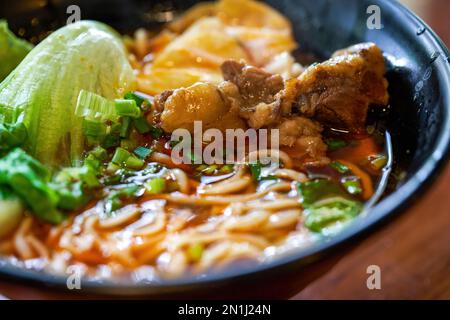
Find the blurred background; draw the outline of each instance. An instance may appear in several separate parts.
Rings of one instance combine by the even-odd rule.
[[[398,1],[405,5],[415,12],[432,27],[432,28],[449,47],[450,41],[450,23],[448,15],[450,11],[450,1],[446,0],[402,0]]]

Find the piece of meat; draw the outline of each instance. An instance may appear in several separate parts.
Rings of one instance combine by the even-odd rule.
[[[243,62],[239,62],[232,60],[226,60],[221,66],[222,73],[225,80],[233,83],[237,86],[243,102],[247,108],[251,109],[259,103],[263,102],[266,103],[270,103],[274,101],[274,98],[277,93],[284,88],[284,83],[282,77],[279,75],[272,75],[259,68],[247,65]]]
[[[221,130],[246,127],[245,123],[238,115],[239,110],[232,106],[228,99],[216,85],[208,83],[198,83],[188,87],[174,90],[163,93],[155,99],[159,108],[163,108],[160,119],[162,129],[166,132],[172,132],[179,128],[186,129],[193,133],[194,121],[201,121],[203,130],[210,128],[216,128]]]
[[[280,75],[273,75],[259,68],[247,65],[243,62],[238,62],[233,60],[229,60],[223,63],[221,67],[224,79],[234,84],[238,88],[239,95],[236,99],[240,106],[240,116],[247,120],[249,126],[256,129],[274,124],[277,122],[280,114],[282,91],[284,87],[284,81]]]
[[[322,138],[321,133],[323,129],[319,122],[303,117],[297,116],[286,119],[281,119],[280,124],[273,128],[280,130],[279,131],[279,142],[281,146],[285,146],[289,153],[296,160],[300,167],[304,165],[323,165],[329,162],[329,160],[326,155],[327,147]]]
[[[364,127],[369,105],[387,105],[389,97],[387,90],[388,83],[384,77],[385,71],[384,59],[381,51],[374,43],[363,43],[336,52],[330,60],[311,66],[298,78],[297,89],[297,102],[301,114],[316,119],[322,123],[341,129],[352,131],[358,131]]]

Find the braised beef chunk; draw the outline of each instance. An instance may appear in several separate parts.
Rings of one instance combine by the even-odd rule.
[[[295,159],[298,166],[306,165],[321,165],[326,164],[330,161],[326,156],[327,147],[322,138],[321,133],[323,129],[319,122],[303,117],[298,116],[290,118],[283,118],[275,128],[279,130],[279,138],[280,146],[288,147],[291,150],[290,155]]]
[[[282,77],[279,75],[272,75],[259,68],[247,65],[245,63],[229,60],[223,63],[221,67],[224,79],[233,83],[237,86],[241,95],[243,101],[247,107],[253,107],[262,102],[265,103],[269,103],[273,102],[275,96],[279,91],[283,89],[284,85]]]
[[[285,99],[286,95],[285,91],[293,92],[294,87],[287,82],[285,83],[280,75],[273,75],[259,68],[247,65],[241,62],[229,60],[221,65],[224,79],[229,83],[233,83],[238,88],[239,97],[234,99],[239,101],[240,108],[240,116],[245,119],[250,127],[257,129],[277,124],[281,116],[289,114],[293,100],[288,101]],[[289,95],[293,98],[295,94]]]
[[[384,105],[388,103],[387,81],[384,77],[385,69],[384,61],[381,50],[374,44],[370,43],[356,45],[344,50],[337,51],[330,60],[310,67],[299,77],[297,85],[298,91],[298,102],[301,114],[312,117],[325,124],[352,131],[357,131],[364,127],[369,105]]]

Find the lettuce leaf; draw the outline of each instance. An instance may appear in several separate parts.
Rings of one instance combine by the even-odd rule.
[[[54,32],[32,50],[20,64],[0,85],[0,123],[12,124],[23,121],[27,129],[28,137],[23,147],[29,154],[44,164],[53,167],[69,165],[81,159],[85,144],[85,138],[83,134],[83,119],[75,115],[75,109],[79,92],[85,90],[98,94],[108,99],[120,98],[127,92],[134,90],[136,81],[135,76],[127,58],[127,53],[119,34],[105,24],[93,21],[81,21],[62,28]]]

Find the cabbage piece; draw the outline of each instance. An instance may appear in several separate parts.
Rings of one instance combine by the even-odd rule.
[[[4,20],[0,20],[0,81],[4,79],[23,59],[32,49],[33,45],[22,39],[18,38],[8,29],[8,23]]]
[[[8,186],[4,185],[0,185],[0,239],[8,234],[18,226],[23,215],[24,208],[21,201],[13,192]]]
[[[100,95],[108,99],[122,98],[125,93],[134,89],[136,84],[135,76],[127,58],[127,53],[119,35],[109,27],[99,22],[91,21],[81,21],[62,28],[53,33],[32,50],[20,64],[0,85],[0,122],[9,124],[23,122],[28,130],[28,138],[23,147],[31,155],[44,164],[52,167],[74,163],[81,158],[85,143],[82,126],[84,120],[74,114],[79,92],[83,89]]]

